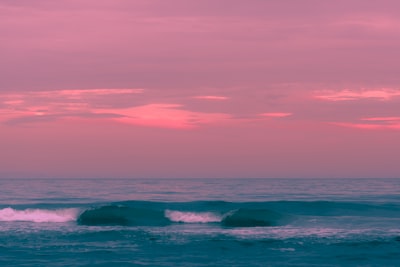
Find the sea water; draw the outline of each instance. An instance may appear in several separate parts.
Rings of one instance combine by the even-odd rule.
[[[400,266],[400,179],[85,179],[35,179],[23,180],[1,179],[0,184],[0,266]]]

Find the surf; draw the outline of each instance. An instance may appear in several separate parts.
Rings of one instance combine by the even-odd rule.
[[[44,222],[51,223],[59,223],[74,222],[79,225],[94,226],[110,225],[131,226],[165,226],[173,224],[212,224],[224,227],[266,227],[286,225],[299,218],[306,223],[315,217],[320,221],[324,217],[328,218],[332,217],[343,218],[350,216],[383,218],[400,218],[400,208],[398,204],[382,203],[374,204],[351,202],[307,201],[285,201],[251,202],[200,201],[188,202],[167,202],[135,201],[129,201],[109,203],[92,203],[67,206],[58,204],[44,203],[36,205],[11,207],[7,206],[0,207],[0,222],[24,221],[38,223]]]
[[[86,210],[78,217],[77,222],[82,225],[110,225],[133,226],[164,226],[176,223],[203,224],[219,224],[225,227],[262,227],[279,225],[283,222],[284,215],[267,209],[242,209],[230,210],[226,212],[219,211],[192,211],[174,210],[166,209],[166,210],[147,208],[140,208],[116,205],[108,205]]]
[[[39,223],[50,222],[60,223],[65,222],[75,221],[79,213],[79,209],[74,208],[58,209],[54,210],[42,209],[30,209],[18,210],[8,207],[6,208],[0,209],[0,221],[7,222],[22,221]]]
[[[188,212],[172,210],[167,210],[165,211],[165,215],[171,222],[186,223],[214,223],[221,222],[223,217],[219,214],[211,212]]]

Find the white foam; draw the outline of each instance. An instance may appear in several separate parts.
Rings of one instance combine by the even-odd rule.
[[[222,218],[220,215],[210,212],[184,212],[180,211],[166,210],[165,212],[165,216],[170,220],[174,222],[193,223],[204,223],[221,222]]]
[[[5,221],[9,222],[14,221],[18,221],[43,222],[61,222],[76,221],[79,211],[78,209],[72,208],[52,210],[40,209],[34,209],[16,210],[12,208],[5,208],[0,210],[0,221]]]

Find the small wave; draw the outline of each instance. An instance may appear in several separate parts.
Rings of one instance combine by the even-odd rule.
[[[4,208],[0,210],[0,221],[12,222],[13,221],[24,221],[41,223],[46,222],[55,222],[59,223],[63,222],[74,221],[76,220],[78,216],[79,210],[75,208],[70,208],[53,210],[41,209],[32,209],[18,210],[11,208]]]
[[[219,215],[212,212],[186,212],[170,210],[166,210],[165,212],[165,216],[170,220],[173,222],[188,223],[212,223],[221,222],[222,218],[223,217]]]

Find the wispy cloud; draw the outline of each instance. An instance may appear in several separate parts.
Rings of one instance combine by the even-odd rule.
[[[155,103],[149,98],[147,104],[138,105],[134,103],[126,107],[122,107],[115,103],[111,105],[98,104],[109,101],[113,102],[112,97],[119,95],[126,95],[143,93],[144,89],[81,89],[77,90],[41,91],[15,94],[0,94],[0,120],[9,125],[14,125],[39,122],[53,121],[68,118],[101,118],[130,124],[155,127],[176,128],[193,128],[205,124],[219,122],[230,119],[230,115],[222,113],[217,113],[197,112],[186,109],[180,104],[162,103]]]
[[[362,16],[356,16],[355,17],[353,13],[352,16],[348,16],[347,18],[342,18],[342,21],[336,21],[334,26],[340,26],[349,28],[350,27],[360,27],[369,30],[369,31],[380,32],[396,33],[400,32],[400,21],[397,17],[391,16],[374,15],[370,14]]]
[[[64,90],[56,91],[56,94],[63,96],[76,96],[95,95],[113,95],[128,94],[132,94],[143,93],[145,89],[138,88],[134,88],[136,89],[89,89],[69,90]],[[51,92],[45,90],[44,94],[49,93]],[[55,93],[52,90],[51,93]]]
[[[292,113],[286,112],[272,112],[268,113],[261,113],[260,115],[265,117],[276,118],[280,118],[287,117],[293,115]]]
[[[208,95],[204,95],[202,96],[195,96],[192,98],[207,100],[215,100],[220,101],[227,100],[230,98],[225,96]]]
[[[124,95],[139,94],[144,92],[144,89],[137,88],[133,89],[118,89],[85,89],[63,90],[39,91],[29,91],[21,93],[4,93],[0,94],[0,104],[14,106],[23,105],[27,103],[31,103],[38,100],[43,100],[54,103],[55,102],[67,102],[72,99],[77,100],[90,97],[101,96]]]
[[[136,89],[86,89],[64,90],[41,91],[35,92],[28,92],[24,94],[24,96],[37,97],[44,98],[57,99],[80,99],[90,97],[100,96],[121,95],[136,94],[143,93],[145,89],[140,89],[134,88]]]
[[[142,89],[133,89],[108,88],[104,89],[86,89],[39,91],[32,91],[17,93],[0,93],[0,120],[13,122],[13,124],[29,122],[43,121],[43,118],[50,118],[53,120],[71,116],[79,117],[83,114],[89,114],[93,113],[93,109],[97,107],[99,100],[103,102],[108,102],[112,105],[113,99],[118,96],[126,96],[139,94],[145,91]]]
[[[370,121],[387,122],[396,122],[396,121],[400,122],[400,117],[369,117],[367,118],[363,118],[362,120],[366,121]]]
[[[188,129],[197,127],[204,124],[216,123],[225,121],[231,119],[230,115],[222,113],[214,113],[196,112],[183,109],[182,105],[176,104],[154,103],[125,109],[111,110],[98,110],[95,112],[114,113],[122,116],[114,120],[124,123],[147,126],[155,127]]]
[[[400,97],[400,90],[396,89],[382,88],[383,89],[363,90],[351,90],[347,89],[339,91],[325,91],[317,92],[314,97],[318,99],[329,101],[347,101],[365,99],[389,100],[395,97]]]
[[[335,122],[332,124],[339,126],[354,128],[361,129],[372,130],[387,129],[391,129],[400,130],[400,117],[369,117],[367,118],[363,118],[356,122]]]

